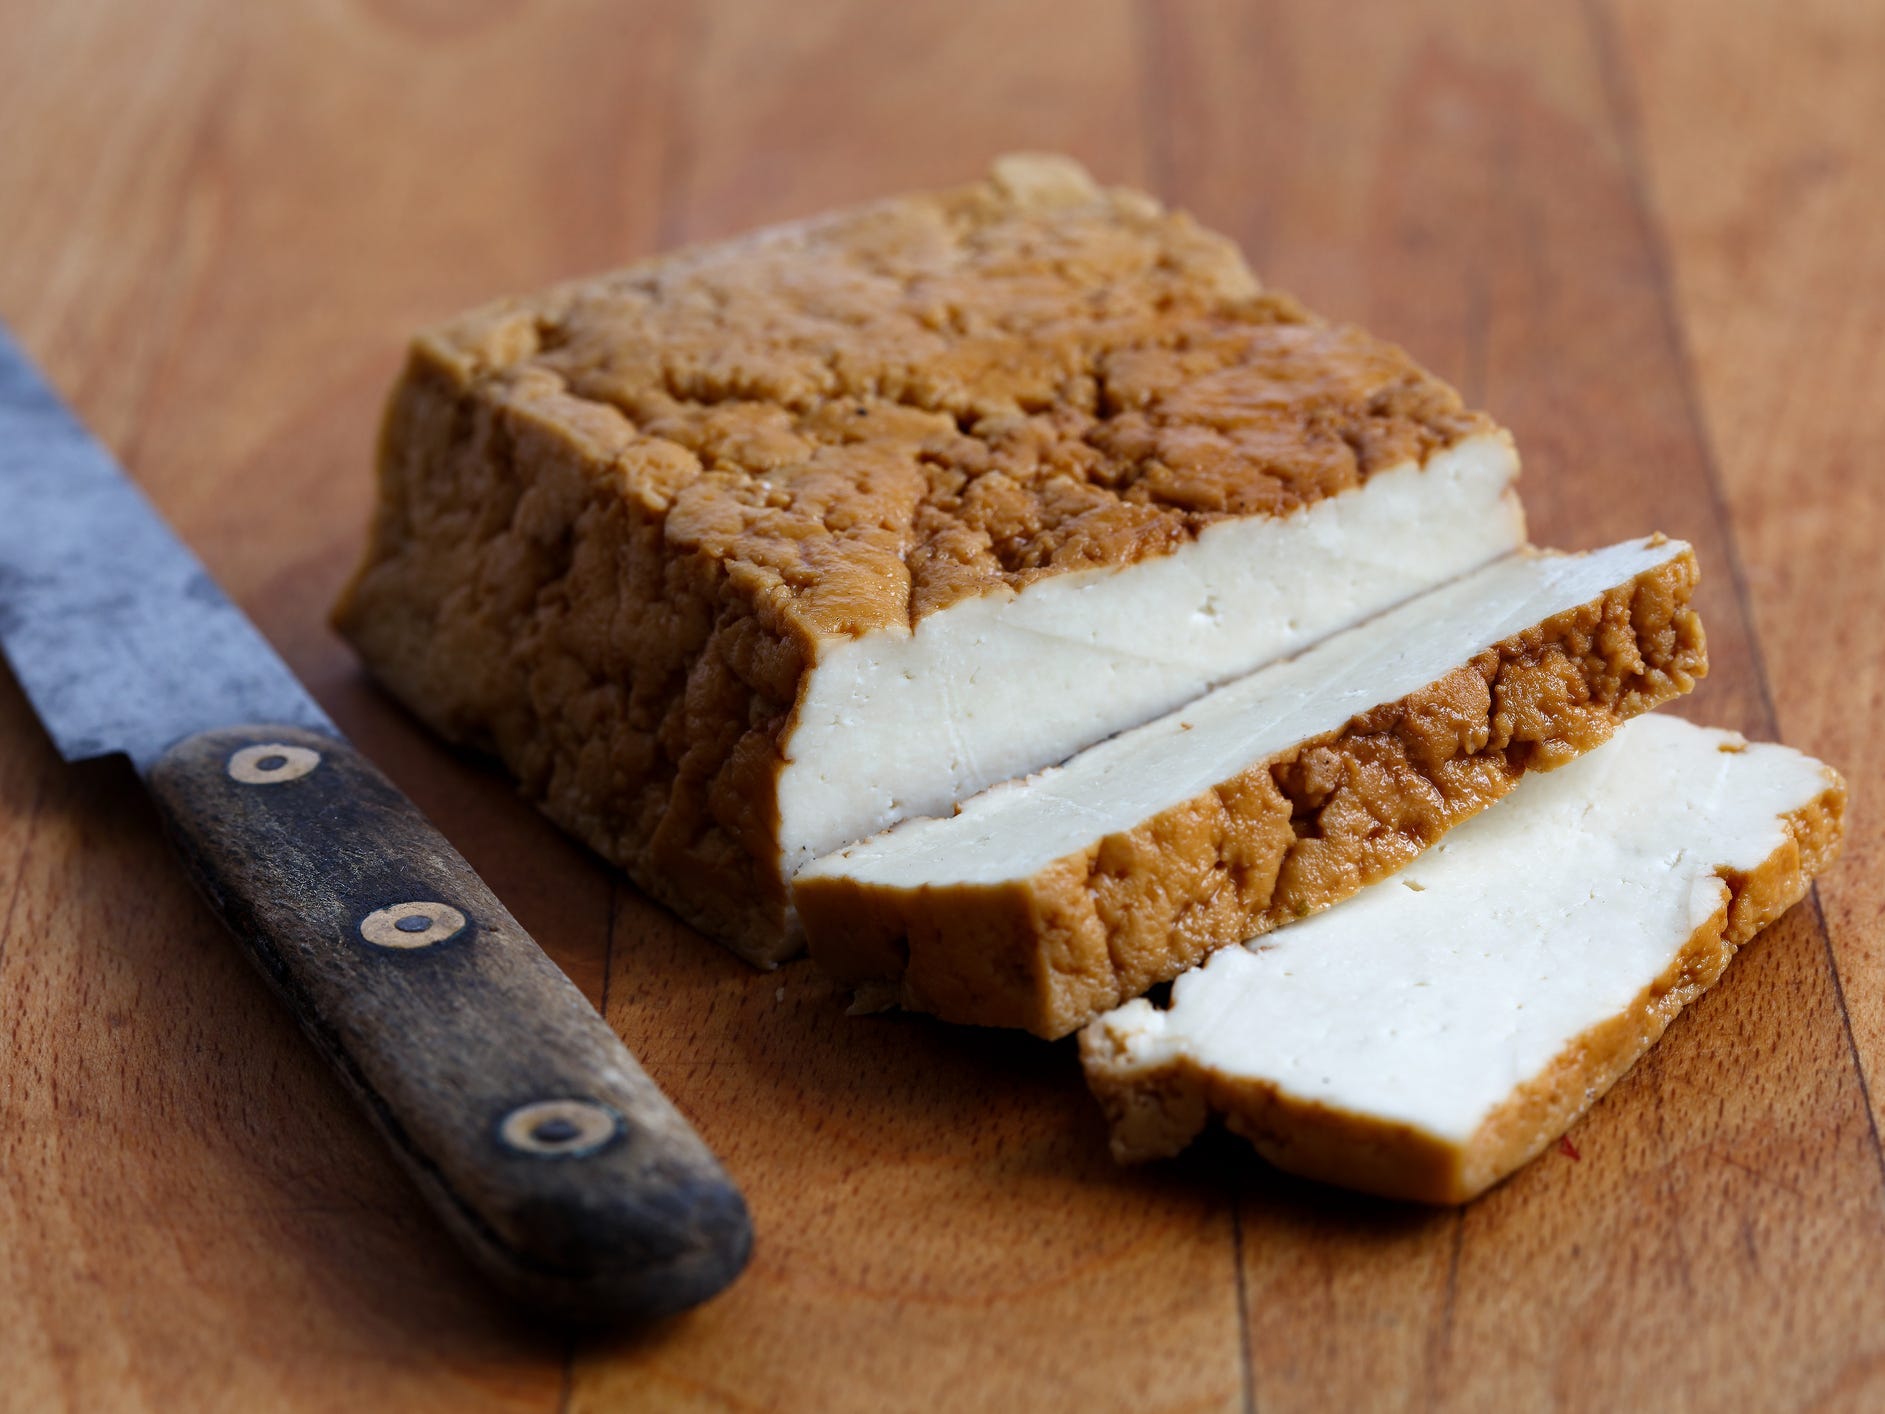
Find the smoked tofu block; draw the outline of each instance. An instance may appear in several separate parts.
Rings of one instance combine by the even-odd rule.
[[[684,917],[752,959],[772,963],[799,946],[787,888],[799,867],[840,846],[1050,763],[1512,551],[1524,541],[1510,437],[1396,348],[1260,288],[1231,244],[1138,192],[1103,188],[1065,159],[1016,156],[975,184],[774,228],[479,310],[418,337],[390,399],[379,454],[380,498],[365,559],[335,619],[385,686],[445,737],[496,755],[542,808]]]
[[[1691,688],[1707,667],[1701,624],[1689,606],[1698,571],[1689,546],[1659,536],[1577,556],[1529,550],[1506,558],[1030,778],[998,786],[965,802],[954,816],[913,820],[815,863],[798,875],[794,893],[816,962],[875,1003],[896,1003],[962,1023],[1021,1027],[1054,1038],[1195,964],[1212,951],[1321,909],[1390,874],[1450,828],[1505,795],[1526,771],[1552,768],[1607,740],[1619,723]]]
[[[1134,1161],[1177,1152],[1217,1113],[1274,1165],[1299,1174],[1392,1197],[1446,1204],[1470,1199],[1526,1163],[1557,1138],[1659,1038],[1677,1012],[1717,980],[1738,948],[1802,897],[1812,876],[1830,864],[1839,846],[1845,790],[1837,773],[1802,754],[1666,717],[1646,717],[1620,728],[1612,742],[1559,771],[1524,781],[1509,799],[1462,826],[1400,873],[1326,912],[1245,946],[1226,949],[1174,983],[1168,1008],[1140,998],[1094,1022],[1080,1037],[1085,1071],[1111,1122],[1114,1155]]]

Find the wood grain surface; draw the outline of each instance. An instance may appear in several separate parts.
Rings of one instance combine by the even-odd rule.
[[[1875,465],[1885,410],[1885,9],[1870,0],[1266,3],[1255,0],[719,0],[691,5],[577,0],[3,0],[0,31],[0,311],[355,739],[432,817],[633,1047],[747,1188],[759,1235],[752,1269],[726,1297],[654,1331],[580,1343],[520,1325],[488,1296],[182,876],[126,768],[62,766],[0,673],[0,1409],[400,1410],[1855,1409],[1885,1406],[1885,733],[1885,474]],[[1236,234],[1265,279],[1399,340],[1517,431],[1537,538],[1579,548],[1659,528],[1696,542],[1715,672],[1683,711],[1824,754],[1855,788],[1845,861],[1762,939],[1556,1151],[1460,1213],[1361,1201],[1281,1178],[1223,1140],[1153,1170],[1115,1170],[1070,1048],[906,1019],[854,1020],[804,963],[761,976],[694,936],[540,821],[489,771],[441,750],[364,681],[324,620],[364,526],[376,406],[412,327],[489,297],[841,201],[965,178],[1011,147],[1063,148]]]

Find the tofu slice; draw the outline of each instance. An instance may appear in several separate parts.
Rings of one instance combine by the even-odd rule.
[[[1260,287],[1231,243],[1137,191],[1102,187],[1066,158],[1003,158],[985,180],[795,222],[480,309],[419,336],[390,399],[379,454],[380,500],[364,560],[335,619],[385,686],[445,737],[494,754],[551,817],[627,870],[640,887],[756,963],[775,963],[802,946],[788,902],[792,874],[830,850],[1043,766],[1519,547],[1525,538],[1511,437],[1397,348]]]
[[[1244,946],[1225,949],[1175,983],[1166,1009],[1138,999],[1095,1021],[1080,1037],[1085,1072],[1111,1123],[1114,1155],[1128,1162],[1179,1151],[1215,1112],[1281,1169],[1392,1197],[1447,1204],[1471,1199],[1536,1156],[1629,1069],[1685,1006],[1716,981],[1738,948],[1803,896],[1811,877],[1829,865],[1840,843],[1845,788],[1836,772],[1801,753],[1661,716],[1625,725],[1611,743],[1559,771],[1524,782],[1511,798],[1461,827],[1398,874],[1324,913]]]
[[[798,874],[794,895],[816,961],[875,1000],[965,1023],[1017,1027],[1054,1038],[1195,964],[1211,951],[1328,906],[1398,868],[1456,824],[1503,796],[1527,770],[1552,768],[1608,739],[1618,723],[1689,689],[1707,669],[1702,627],[1689,604],[1698,573],[1689,545],[1658,536],[1576,556],[1534,550],[1511,556],[1076,756],[1061,767],[978,794],[951,816],[914,820],[820,860]]]

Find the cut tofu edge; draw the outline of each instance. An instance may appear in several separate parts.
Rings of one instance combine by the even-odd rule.
[[[1100,188],[1067,159],[1004,158],[989,178],[827,214],[486,305],[418,336],[386,406],[372,536],[334,620],[385,687],[441,735],[498,758],[526,796],[685,920],[761,966],[803,947],[789,901],[790,874],[816,854],[1079,750],[1276,655],[1517,547],[1524,539],[1510,438],[1399,349],[1260,286],[1231,242],[1140,193]]]
[[[1525,543],[1525,526],[1515,487],[1519,464],[1508,434],[1497,430],[1378,473],[1356,488],[1285,515],[1222,520],[1173,552],[1125,566],[1045,577],[1015,594],[985,594],[927,616],[910,632],[882,632],[823,643],[787,738],[778,789],[782,867],[787,879],[820,856],[909,818],[947,813],[957,802],[1160,716],[1214,688],[1512,553]]]
[[[1737,949],[1797,901],[1838,850],[1846,791],[1836,772],[1800,753],[1669,718],[1645,717],[1620,728],[1613,741],[1561,770],[1525,781],[1509,799],[1461,827],[1398,874],[1334,908],[1244,947],[1227,948],[1175,982],[1168,1009],[1137,999],[1095,1021],[1080,1037],[1085,1074],[1110,1121],[1114,1154],[1127,1162],[1178,1151],[1217,1113],[1279,1168],[1395,1198],[1441,1203],[1466,1201],[1514,1171],[1556,1138],[1653,1044],[1677,1012],[1718,978]]]
[[[956,816],[911,821],[802,870],[794,894],[816,961],[839,978],[878,991],[893,983],[903,1005],[962,1022],[1023,1027],[1045,1036],[1066,1035],[1106,1008],[1176,975],[1211,951],[1335,902],[1396,868],[1455,824],[1502,796],[1524,770],[1551,767],[1607,739],[1619,722],[1690,688],[1707,667],[1700,623],[1688,606],[1698,572],[1688,545],[1656,536],[1579,556],[1532,551],[1510,556],[1033,777],[999,786],[963,804]]]

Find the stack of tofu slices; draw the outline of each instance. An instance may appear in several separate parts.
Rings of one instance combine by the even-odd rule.
[[[1139,193],[1102,188],[1064,158],[1004,158],[984,182],[783,226],[485,308],[419,337],[387,411],[372,543],[336,617],[377,675],[441,733],[500,757],[531,798],[683,917],[761,966],[809,951],[864,1002],[1079,1041],[1121,1160],[1174,1153],[1217,1114],[1279,1167],[1387,1195],[1460,1202],[1500,1180],[1560,1135],[1834,856],[1844,791],[1833,771],[1795,752],[1645,713],[1692,688],[1707,666],[1690,546],[1658,534],[1579,554],[1527,545],[1511,437],[1397,349],[1260,288],[1231,244]]]

